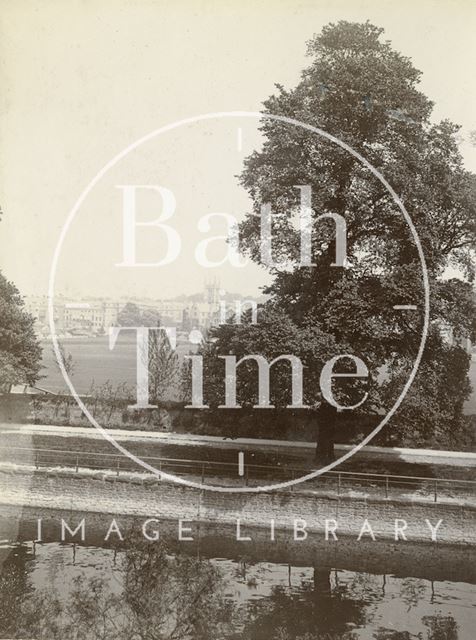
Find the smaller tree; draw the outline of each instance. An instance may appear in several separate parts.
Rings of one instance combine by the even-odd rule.
[[[151,327],[160,325],[160,321],[161,319],[159,311],[153,308],[146,308],[142,310],[140,308],[137,304],[128,302],[118,314],[118,325],[125,327]]]
[[[141,312],[138,306],[134,303],[130,303],[128,302],[118,314],[118,323],[120,326],[127,327],[141,326]]]
[[[142,353],[144,366],[148,366],[149,376],[149,395],[150,403],[158,405],[174,397],[177,391],[176,387],[178,382],[179,364],[177,353],[172,347],[165,331],[158,329],[149,331],[148,346],[148,354]]]
[[[34,318],[24,310],[24,303],[16,287],[0,273],[0,388],[23,383],[34,385],[38,379],[41,368],[41,356],[42,350],[34,331]]]
[[[87,402],[94,417],[98,419],[107,426],[113,426],[115,412],[126,407],[127,403],[134,396],[133,389],[126,382],[114,383],[109,380],[98,385],[93,381],[89,390]]]
[[[146,327],[152,327],[160,325],[161,319],[159,312],[155,309],[151,308],[145,308],[141,314],[141,326]]]
[[[73,375],[76,370],[76,363],[71,353],[67,351],[63,343],[58,340],[57,344],[58,348],[60,354],[64,369],[69,377]],[[53,348],[53,357],[57,362],[56,353]]]

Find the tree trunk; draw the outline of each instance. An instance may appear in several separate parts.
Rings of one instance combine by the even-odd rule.
[[[331,570],[314,565],[313,568],[313,580],[314,592],[317,594],[331,594],[331,582],[330,578],[331,574]]]
[[[315,456],[315,461],[324,464],[328,464],[335,459],[334,448],[335,433],[337,412],[336,408],[327,403],[323,403],[317,412],[317,434]]]

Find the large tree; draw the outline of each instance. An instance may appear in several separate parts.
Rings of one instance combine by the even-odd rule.
[[[324,352],[331,336],[337,353],[353,353],[365,360],[370,370],[369,398],[361,410],[379,415],[388,410],[400,392],[417,353],[423,324],[422,271],[415,243],[406,222],[387,189],[360,161],[339,146],[302,128],[264,117],[261,123],[264,145],[246,159],[241,181],[254,203],[240,229],[241,246],[254,261],[262,263],[260,214],[263,203],[271,204],[273,260],[288,265],[285,269],[269,267],[274,279],[266,291],[271,305],[287,317],[297,332],[295,355],[304,356],[309,352],[309,331],[312,326],[314,350]],[[454,307],[464,307],[468,315],[460,314],[457,319],[459,336],[474,337],[474,300],[470,286],[441,280],[447,266],[457,267],[471,282],[474,276],[473,254],[476,215],[475,177],[465,170],[456,140],[457,126],[446,120],[435,125],[430,119],[433,104],[418,88],[420,73],[409,60],[381,38],[383,30],[373,25],[343,22],[326,26],[307,46],[311,61],[297,86],[289,91],[278,85],[276,93],[264,102],[264,112],[309,123],[335,136],[366,158],[388,181],[406,206],[419,236],[428,267],[432,299],[429,347],[425,353],[421,371],[399,415],[411,406],[412,416],[424,416],[429,402],[441,390],[450,366],[457,380],[447,401],[453,406],[443,417],[449,429],[461,422],[462,405],[468,393],[467,377],[468,359],[443,346],[439,328],[442,322],[455,323]],[[298,265],[301,236],[294,222],[300,195],[299,185],[309,185],[312,195],[312,268]],[[347,224],[347,263],[343,266],[335,267],[335,222],[318,218],[323,214],[340,214]],[[237,340],[230,339],[228,326],[216,330],[213,352],[231,353],[243,350],[239,338],[242,328],[235,328]],[[253,329],[255,343],[249,353],[267,353],[262,340],[270,327],[258,324]],[[401,312],[392,307],[404,304],[418,304],[419,312]],[[322,398],[317,384],[312,402],[316,412]],[[425,420],[425,439],[432,439],[432,421]],[[320,443],[327,459],[333,456],[327,443]],[[326,441],[333,436],[328,429],[321,429]],[[382,384],[382,367],[386,367],[386,384]],[[440,381],[428,388],[428,379]],[[433,407],[438,413],[441,402]]]

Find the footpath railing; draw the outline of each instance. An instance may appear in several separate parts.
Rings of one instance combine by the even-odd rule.
[[[404,493],[418,493],[426,497],[431,496],[435,503],[442,497],[466,498],[476,495],[476,481],[433,477],[410,476],[334,470],[325,473],[305,483],[306,488],[317,487],[333,490],[339,495],[352,489],[361,491],[366,489],[376,491],[387,498]],[[202,484],[219,482],[219,478],[235,478],[238,484],[249,486],[268,483],[273,484],[302,477],[313,470],[310,466],[261,465],[245,463],[240,465],[228,462],[152,457],[141,457],[145,462],[152,466],[159,472],[169,473],[178,476],[193,476]],[[51,469],[59,467],[73,468],[77,473],[84,469],[111,471],[117,476],[129,472],[151,473],[132,460],[121,454],[76,451],[52,449],[39,449],[1,446],[0,451],[0,462],[6,462],[31,465],[38,469],[42,468]]]

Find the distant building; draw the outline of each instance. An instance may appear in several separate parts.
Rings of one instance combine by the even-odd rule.
[[[107,301],[79,302],[65,301],[63,302],[55,302],[53,309],[55,324],[57,333],[81,331],[90,334],[104,333],[111,326],[117,324],[118,313],[122,306],[120,303]],[[34,317],[37,332],[45,335],[49,334],[48,301],[46,296],[34,296],[25,298],[25,310]]]
[[[128,300],[143,311],[147,309],[157,312],[162,326],[173,326],[188,331],[194,328],[206,329],[221,322],[220,304],[226,295],[220,288],[219,280],[215,278],[206,281],[202,293],[186,296],[180,296],[175,299],[152,300],[148,299],[139,300],[135,299]],[[95,335],[107,333],[110,326],[118,326],[118,316],[127,301],[89,300],[74,301],[69,299],[58,297],[55,301],[53,310],[56,330],[57,334],[84,335]],[[48,315],[48,300],[46,296],[25,297],[25,308],[35,319],[35,329],[40,336],[46,336],[50,334]]]
[[[171,325],[179,327],[185,330],[189,330],[193,328],[207,328],[217,323],[219,318],[220,296],[220,285],[218,279],[206,281],[204,291],[200,294],[192,296],[184,296],[183,299],[167,300],[159,300],[153,303],[148,302],[146,303],[137,302],[138,308],[152,308],[158,312],[163,326]]]
[[[107,332],[110,326],[117,325],[118,314],[121,308],[121,304],[114,302],[95,302],[93,303],[66,303],[64,306],[64,314],[62,326],[63,330],[68,330],[81,329],[85,330],[89,329],[93,333],[102,333]]]

